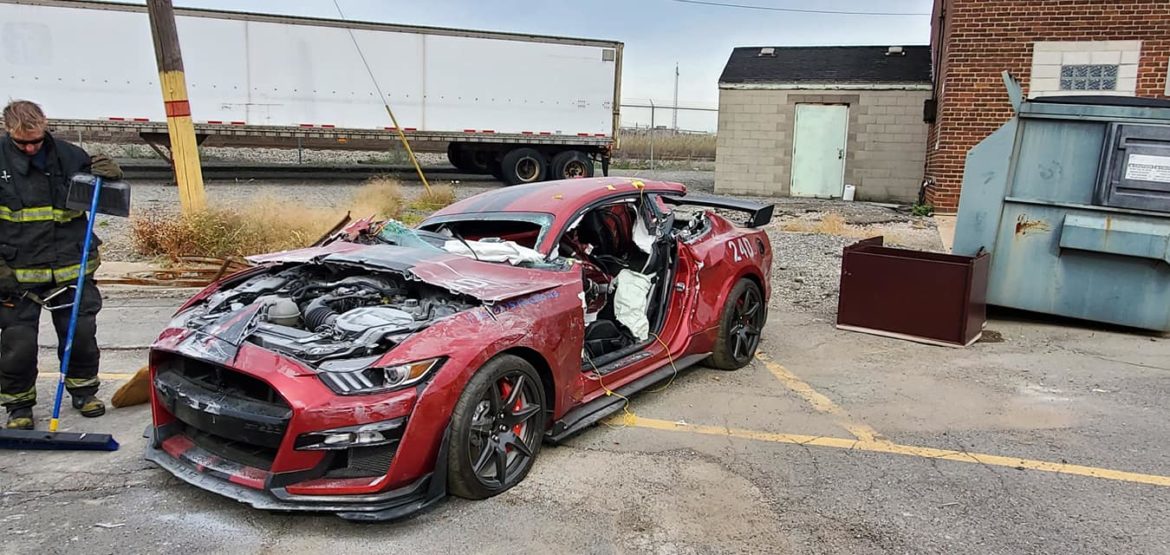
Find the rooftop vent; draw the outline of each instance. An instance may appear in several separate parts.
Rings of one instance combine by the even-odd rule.
[[[761,57],[775,57],[775,47],[764,47],[760,49],[758,56]]]
[[[905,56],[906,54],[902,46],[890,46],[887,51],[886,56]]]

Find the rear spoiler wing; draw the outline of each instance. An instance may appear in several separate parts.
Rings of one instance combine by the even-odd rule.
[[[662,200],[670,204],[684,206],[700,206],[746,213],[748,217],[744,226],[754,228],[768,224],[773,217],[774,205],[721,196],[698,194],[689,194],[685,196],[671,196],[663,195]]]

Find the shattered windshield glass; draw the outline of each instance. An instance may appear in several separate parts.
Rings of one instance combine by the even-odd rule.
[[[377,235],[379,239],[388,243],[399,246],[435,251],[442,251],[446,238],[437,236],[429,233],[426,239],[416,230],[408,227],[395,220],[386,220]]]
[[[506,263],[516,266],[535,268],[563,268],[563,261],[546,261],[544,256],[532,248],[543,233],[544,225],[525,219],[500,221],[494,229],[492,220],[449,221],[433,226],[434,230],[418,230],[410,228],[395,220],[387,220],[377,235],[378,239],[393,245],[459,255],[485,262]],[[491,231],[499,232],[494,236]]]

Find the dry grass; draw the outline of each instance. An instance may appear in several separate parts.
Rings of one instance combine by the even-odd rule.
[[[173,259],[183,256],[219,257],[242,256],[305,247],[320,237],[335,225],[349,212],[355,217],[397,218],[401,215],[403,202],[397,182],[389,179],[374,178],[355,194],[348,206],[335,208],[309,207],[290,203],[271,194],[256,195],[237,208],[211,207],[200,212],[178,216],[166,213],[153,213],[132,218],[131,231],[136,251],[148,256],[163,256]]]
[[[870,225],[861,226],[848,224],[843,216],[837,213],[826,213],[818,219],[795,219],[780,222],[779,228],[786,232],[830,235],[853,239],[865,239],[877,236],[884,236],[886,245],[913,246],[919,246],[922,242],[921,231],[914,228],[913,224],[892,224]]]
[[[456,195],[453,185],[432,185],[429,190],[425,190],[411,202],[410,208],[416,210],[427,212],[429,213],[452,204],[456,199]]]
[[[716,134],[677,134],[660,131],[652,133],[648,132],[623,131],[620,140],[620,148],[615,151],[615,156],[622,159],[649,159],[651,141],[653,137],[654,157],[658,159],[714,160],[716,150]]]
[[[396,218],[401,215],[403,208],[403,199],[400,185],[396,179],[382,176],[369,179],[363,187],[356,192],[351,201],[350,210],[358,217],[373,216],[379,218]]]
[[[837,213],[828,213],[818,220],[797,219],[782,222],[781,229],[790,232],[825,234],[847,237],[859,237],[862,230],[849,226],[841,215]]]

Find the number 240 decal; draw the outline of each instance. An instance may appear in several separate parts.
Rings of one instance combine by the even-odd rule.
[[[727,244],[733,258],[734,262],[739,262],[747,258],[750,258],[756,255],[756,250],[747,237],[730,240]]]

